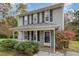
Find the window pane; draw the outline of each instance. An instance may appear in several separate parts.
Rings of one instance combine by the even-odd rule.
[[[37,31],[37,40],[40,41],[40,31]]]
[[[50,37],[49,32],[45,32],[45,42],[48,43],[50,42]]]

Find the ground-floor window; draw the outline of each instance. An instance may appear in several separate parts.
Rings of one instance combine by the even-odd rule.
[[[28,36],[27,37],[27,33],[28,32],[24,31],[24,39],[26,40]]]
[[[49,43],[50,41],[50,33],[49,32],[45,32],[45,43]]]
[[[37,40],[40,41],[40,31],[37,31]]]
[[[27,37],[28,41],[30,37],[30,32],[28,30],[27,32]]]

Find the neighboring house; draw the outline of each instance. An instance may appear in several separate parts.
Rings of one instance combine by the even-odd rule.
[[[17,30],[18,34],[18,40],[23,40],[21,41],[26,40],[37,42],[42,46],[51,46],[52,47],[54,52],[55,52],[55,45],[56,47],[55,42],[55,30],[56,28],[60,31],[64,30],[64,7],[63,9],[64,5],[65,4],[62,3],[58,4],[50,6],[36,10],[30,12],[25,15],[19,15],[18,23],[18,27],[12,28],[10,29],[13,30],[13,38],[14,36],[14,32],[16,32]]]

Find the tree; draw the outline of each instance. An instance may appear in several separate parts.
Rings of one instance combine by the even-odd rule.
[[[11,35],[11,31],[8,29],[11,27],[16,27],[17,25],[17,17],[13,16],[8,16],[9,9],[10,11],[12,7],[13,6],[9,3],[4,3],[2,4],[1,2],[0,7],[1,11],[2,9],[2,15],[3,17],[0,23],[0,33],[1,33],[7,36],[8,37],[12,36]],[[26,9],[26,5],[22,3],[18,4],[16,4],[16,11],[17,15],[18,13],[23,14],[27,12]]]
[[[74,20],[68,23],[68,24],[66,24],[67,26],[66,27],[67,27],[67,29],[71,30],[77,34],[75,36],[76,36],[76,40],[79,40],[79,10],[74,10],[74,12],[71,12],[71,14],[73,14],[74,19],[73,19]],[[71,20],[72,20],[72,19]]]
[[[9,39],[11,35],[11,31],[9,30],[9,26],[5,25],[7,24],[0,23],[0,33],[4,34],[5,35],[6,35]]]
[[[16,12],[18,14],[24,14],[28,11],[26,11],[27,5],[22,3],[20,3],[15,6],[17,7]]]
[[[15,17],[11,16],[6,16],[8,17],[5,17],[6,22],[4,23],[10,27],[16,27],[17,25],[17,21]]]
[[[9,3],[0,3],[0,9],[2,12],[2,17],[5,17],[8,13],[11,8],[11,4]],[[1,15],[0,14],[0,16],[1,16]]]

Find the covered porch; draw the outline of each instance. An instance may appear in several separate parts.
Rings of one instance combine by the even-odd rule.
[[[15,35],[14,34],[17,30],[18,34],[18,40],[22,41],[27,40],[39,43],[39,45],[43,47],[43,46],[47,46],[52,48],[53,50],[53,52],[55,52],[55,48],[56,44],[54,43],[56,43],[55,36],[55,28],[58,26],[52,25],[46,25],[48,26],[44,25],[42,26],[35,25],[31,25],[27,26],[24,26],[13,28],[10,29],[13,30],[13,40]]]

